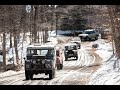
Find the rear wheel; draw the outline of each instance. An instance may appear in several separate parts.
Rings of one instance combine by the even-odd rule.
[[[60,70],[60,64],[57,64],[57,70]]]

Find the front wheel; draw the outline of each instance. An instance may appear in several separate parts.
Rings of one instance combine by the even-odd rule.
[[[76,56],[76,60],[78,60],[78,56]]]
[[[69,58],[65,57],[65,61],[69,60],[67,59]]]
[[[25,74],[26,80],[33,79],[33,73],[32,75],[31,71],[27,70],[25,70]]]
[[[85,41],[88,41],[90,39],[87,37],[86,36]]]
[[[63,69],[63,64],[60,64],[60,69]]]
[[[55,70],[51,70],[49,74],[49,79],[53,79],[55,76]]]
[[[95,40],[98,40],[98,37],[95,37]]]

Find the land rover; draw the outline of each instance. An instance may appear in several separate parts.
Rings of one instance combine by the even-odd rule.
[[[49,73],[49,78],[51,79],[55,77],[55,73],[56,61],[56,52],[55,45],[48,45],[42,44],[44,45],[29,45],[27,48],[27,55],[25,59],[24,57],[25,61],[25,74],[26,80],[33,79],[33,75],[36,74],[36,75],[38,74],[45,73],[45,75],[48,75]]]
[[[72,57],[76,58],[77,61],[78,58],[78,47],[77,49],[78,45],[75,43],[67,43],[66,45],[65,43],[64,53],[65,57],[65,61],[69,60],[67,59]]]

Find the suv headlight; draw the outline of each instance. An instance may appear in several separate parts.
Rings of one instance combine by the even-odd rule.
[[[45,60],[42,60],[42,64],[45,64]]]
[[[64,51],[67,53],[69,51]]]
[[[33,64],[36,64],[36,60],[33,60]]]

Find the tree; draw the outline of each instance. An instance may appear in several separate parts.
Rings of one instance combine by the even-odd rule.
[[[0,13],[1,11],[0,15],[1,19],[0,17],[1,24],[1,26],[0,24],[2,31],[1,29],[3,36],[2,48],[3,56],[3,70],[6,70],[6,34],[7,20],[8,16],[6,10],[7,12],[7,8],[4,6],[0,5]]]
[[[86,13],[85,12],[86,10],[82,7],[87,7],[84,5],[70,5],[67,7],[68,13],[66,16],[68,17],[63,18],[61,28],[63,30],[67,29],[68,30],[77,30],[86,29],[87,28],[86,24],[87,26],[87,19],[83,17]]]
[[[120,42],[119,44],[120,36],[120,32],[119,28],[120,24],[120,13],[119,15],[120,11],[120,5],[107,5],[108,10],[110,18],[111,24],[112,33],[113,39],[115,43],[115,46],[116,54],[118,58],[119,60],[120,58]]]

